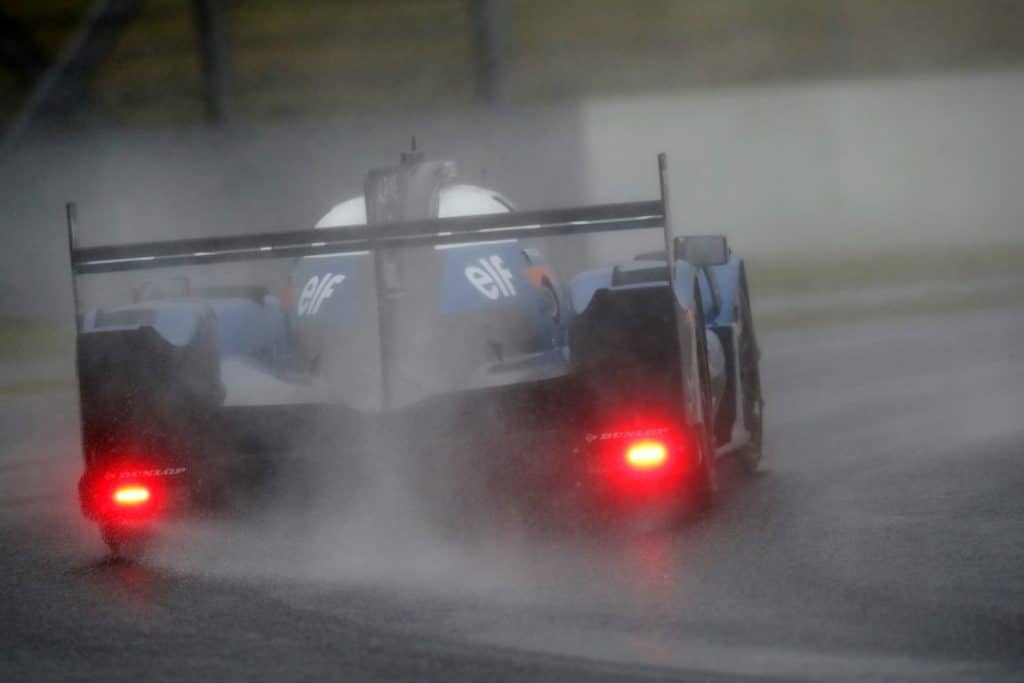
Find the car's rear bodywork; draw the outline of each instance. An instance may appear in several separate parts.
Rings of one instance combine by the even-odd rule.
[[[342,461],[381,439],[405,438],[410,468],[430,469],[440,479],[462,460],[473,459],[481,488],[499,482],[523,490],[580,486],[626,496],[669,492],[707,471],[714,441],[722,449],[738,449],[750,440],[748,407],[761,393],[743,385],[737,331],[749,322],[742,265],[734,255],[719,265],[694,265],[676,256],[681,247],[666,218],[664,191],[657,201],[540,212],[499,211],[480,216],[438,217],[441,192],[454,175],[450,165],[416,161],[369,174],[364,199],[369,225],[344,225],[297,232],[91,248],[78,247],[70,209],[71,266],[77,279],[109,272],[288,258],[292,264],[288,292],[276,297],[257,287],[193,289],[186,283],[175,292],[136,290],[134,303],[90,308],[79,316],[78,355],[85,474],[80,487],[84,511],[103,525],[130,524],[216,493],[274,455],[298,453],[330,432],[332,457]],[[543,254],[547,236],[662,227],[673,258],[656,254],[561,281]],[[710,355],[722,368],[711,373]]]

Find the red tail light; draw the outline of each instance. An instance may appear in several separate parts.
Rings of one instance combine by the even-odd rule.
[[[112,495],[113,502],[120,507],[137,507],[145,504],[150,501],[151,495],[149,488],[141,485],[124,485],[116,488]]]
[[[652,470],[662,467],[668,460],[668,448],[663,442],[656,440],[644,440],[629,445],[625,454],[626,463],[633,469],[642,470]]]

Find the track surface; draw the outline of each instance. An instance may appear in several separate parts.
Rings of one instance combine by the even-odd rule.
[[[1020,680],[1024,670],[1024,313],[1019,309],[865,323],[763,337],[769,442],[763,473],[750,481],[727,476],[723,499],[713,514],[673,533],[621,533],[596,539],[510,532],[466,543],[422,526],[413,513],[385,499],[353,518],[324,518],[298,526],[286,515],[254,515],[176,528],[144,564],[110,562],[91,529],[77,519],[72,492],[78,469],[74,399],[69,394],[7,397],[0,407],[0,679],[219,680],[345,679],[350,680],[620,680],[632,678],[990,679]]]

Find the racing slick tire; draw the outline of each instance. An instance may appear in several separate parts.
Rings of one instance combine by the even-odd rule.
[[[715,454],[709,418],[712,414],[711,384],[704,313],[698,285],[695,280],[694,286],[695,316],[695,327],[699,332],[695,335],[697,347],[697,356],[703,420],[696,424],[700,466],[694,479],[692,493],[693,511],[698,514],[706,512],[713,507],[717,492],[717,484]]]
[[[750,475],[756,472],[760,465],[763,449],[763,407],[764,403],[761,392],[760,362],[760,351],[756,338],[745,270],[741,266],[737,311],[740,329],[737,341],[740,365],[738,374],[742,391],[741,397],[745,426],[750,436],[749,443],[738,452],[738,459],[743,470]]]
[[[701,514],[710,510],[714,505],[717,494],[717,477],[714,451],[711,442],[709,430],[702,424],[700,426],[698,439],[701,452],[701,464],[693,481],[693,486],[691,495],[692,505],[692,511],[696,514]]]
[[[132,526],[116,524],[103,524],[100,530],[102,538],[110,551],[112,557],[119,559],[132,560],[138,560],[142,558],[149,544],[150,534],[147,530]]]

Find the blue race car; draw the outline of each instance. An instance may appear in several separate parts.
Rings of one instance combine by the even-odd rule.
[[[510,492],[528,508],[541,509],[562,498],[583,497],[598,511],[646,504],[707,508],[713,501],[715,457],[735,453],[748,468],[756,468],[761,452],[762,416],[759,357],[743,263],[720,236],[675,236],[666,210],[663,156],[659,157],[663,193],[656,201],[531,212],[516,212],[508,200],[491,189],[456,183],[454,163],[425,161],[411,153],[397,166],[369,172],[363,195],[335,206],[313,230],[81,248],[69,206],[69,238],[78,312],[78,364],[85,471],[79,484],[82,507],[115,552],[151,532],[165,518],[221,498],[224,494],[316,449],[344,474],[336,485],[358,489],[369,457],[389,457],[435,497],[488,499]],[[650,228],[663,228],[668,250],[579,274],[566,284],[545,256],[549,237]],[[270,260],[290,264],[289,283],[276,296],[261,285],[193,287],[188,277],[167,277],[167,269]],[[133,289],[129,300],[91,307],[79,303],[96,275],[147,269],[164,274]]]

